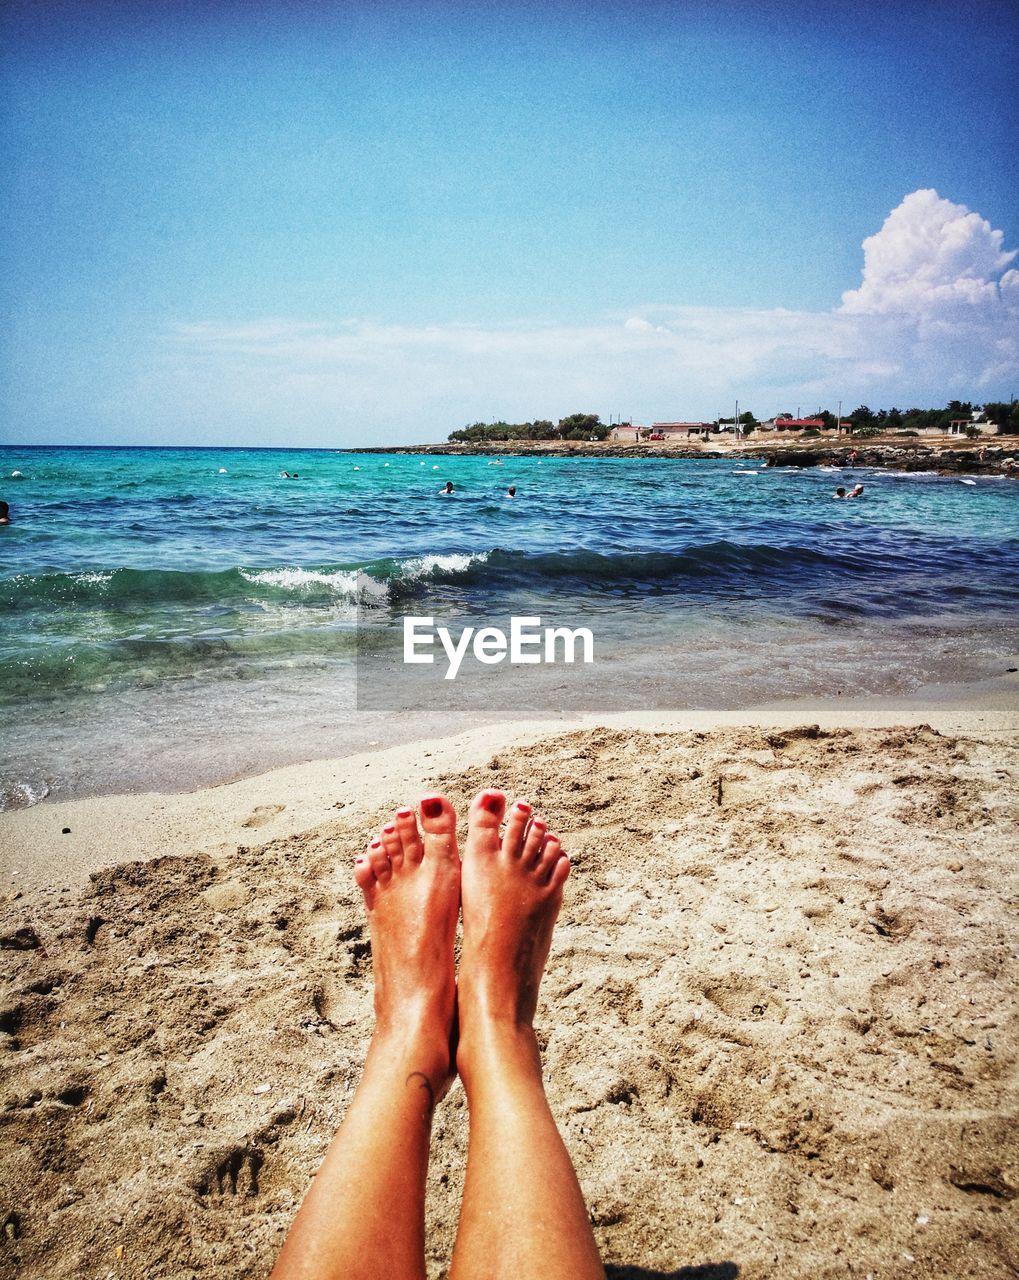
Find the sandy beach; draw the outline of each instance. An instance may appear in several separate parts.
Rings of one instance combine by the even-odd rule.
[[[1016,1104],[1017,879],[1014,851],[1019,740],[1009,688],[979,698],[931,703],[777,704],[748,713],[618,717],[604,724],[494,726],[446,740],[291,768],[204,791],[50,803],[0,816],[4,1058],[0,1275],[15,1277],[264,1277],[348,1102],[371,1030],[370,953],[350,859],[392,807],[437,786],[461,809],[482,786],[529,798],[562,834],[574,864],[538,1011],[550,1100],[579,1174],[610,1277],[998,1277],[1019,1270],[1012,1202],[1019,1186]],[[428,1205],[428,1275],[445,1275],[465,1167],[466,1109],[457,1084],[437,1114]]]

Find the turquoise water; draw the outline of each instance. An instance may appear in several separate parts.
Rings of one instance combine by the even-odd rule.
[[[729,460],[507,459],[361,455],[322,451],[2,448],[0,496],[11,504],[12,524],[0,529],[0,709],[11,732],[0,760],[0,782],[8,804],[114,787],[187,785],[392,737],[385,712],[354,707],[399,707],[403,734],[457,726],[459,717],[662,706],[737,706],[771,697],[842,692],[906,692],[933,682],[977,679],[999,672],[1016,648],[1015,610],[1019,572],[1018,485],[996,479],[770,469]],[[380,687],[374,671],[355,661],[365,642],[395,660],[406,614],[432,616],[453,626],[482,625],[522,614],[595,632],[598,660],[583,672],[528,672],[510,688],[487,683],[469,707],[460,688],[440,687],[442,720],[423,715],[407,689]],[[834,484],[863,480],[862,501],[831,502]],[[451,499],[436,492],[448,478],[457,486]]]

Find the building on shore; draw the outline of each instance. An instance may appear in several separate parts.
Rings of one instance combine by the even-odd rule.
[[[933,429],[936,434],[946,434],[950,436],[968,436],[974,432],[980,435],[995,435],[999,433],[999,427],[995,423],[977,420],[982,416],[979,412],[974,412],[971,417],[951,420],[947,427],[940,427]]]
[[[824,430],[827,426],[826,420],[820,417],[804,418],[779,417],[759,424],[762,430],[773,430],[778,432],[791,431],[801,432],[809,429]],[[843,427],[849,427],[850,423],[843,423]]]
[[[700,422],[656,422],[651,424],[650,431],[652,436],[689,438],[695,436],[705,438],[710,434],[719,432],[719,427],[717,423]]]

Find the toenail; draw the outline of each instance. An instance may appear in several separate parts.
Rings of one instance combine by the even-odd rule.
[[[381,841],[376,840],[371,843],[370,848],[373,849],[381,849],[382,847]]]
[[[515,806],[518,811],[526,815],[531,813],[531,806],[524,802],[518,801]]]
[[[394,833],[396,829],[395,824],[388,824],[382,828],[383,832],[389,834]]]
[[[443,802],[439,799],[422,800],[421,809],[424,816],[431,819],[435,819],[441,816],[443,811]]]
[[[496,794],[488,793],[483,796],[482,801],[482,807],[495,816],[500,816],[503,812],[505,801],[504,797]]]
[[[401,819],[411,818],[414,812],[410,809],[401,809],[397,811],[396,816]]]

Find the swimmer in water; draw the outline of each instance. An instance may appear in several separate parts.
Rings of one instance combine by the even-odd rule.
[[[846,492],[845,487],[839,486],[832,495],[832,499],[846,499]]]
[[[454,490],[453,482],[447,481],[443,489],[438,492],[440,496],[449,496],[453,494]]]
[[[516,485],[510,485],[507,491],[507,496],[512,498],[516,496]]]
[[[9,511],[9,504],[5,501],[0,501],[0,525],[6,525],[10,524]]]
[[[861,484],[857,484],[849,493],[847,496],[848,499],[852,499],[861,497],[865,487]]]

